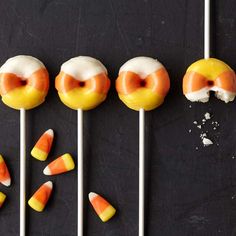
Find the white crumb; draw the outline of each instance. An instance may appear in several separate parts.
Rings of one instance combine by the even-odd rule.
[[[192,131],[190,128],[188,132],[191,133]]]
[[[198,147],[195,147],[196,150],[198,150]]]
[[[189,104],[189,108],[192,108],[191,104],[190,106]]]
[[[197,124],[197,121],[194,121],[193,124]]]
[[[236,158],[234,157],[236,156],[232,156],[232,159]]]
[[[201,125],[196,126],[200,129],[201,129]]]
[[[202,141],[204,146],[208,146],[213,144],[213,142],[209,139],[205,137],[204,137]]]
[[[211,116],[209,112],[206,112],[204,116],[206,120],[212,119],[211,118]]]
[[[206,122],[206,119],[202,119],[202,122]]]

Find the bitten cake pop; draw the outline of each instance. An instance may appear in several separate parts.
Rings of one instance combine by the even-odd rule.
[[[104,65],[99,61],[91,57],[85,56],[80,56],[71,59],[66,62],[61,66],[61,70],[59,74],[56,78],[55,85],[58,92],[60,98],[63,103],[70,108],[77,110],[77,120],[78,150],[77,158],[78,158],[77,164],[78,188],[78,213],[77,236],[83,236],[83,110],[88,110],[96,107],[106,99],[107,93],[110,87],[110,81],[107,75],[107,71]]]
[[[37,59],[31,56],[19,55],[9,59],[4,63],[0,69],[0,92],[3,102],[8,106],[12,108],[20,110],[20,236],[25,236],[25,207],[26,203],[25,198],[26,180],[25,182],[26,174],[26,133],[25,110],[34,108],[43,103],[47,94],[49,86],[49,78],[48,73],[43,63]]]
[[[169,90],[170,86],[170,82],[168,74],[166,70],[162,64],[158,61],[152,58],[148,57],[137,57],[128,61],[120,68],[119,75],[116,81],[116,88],[119,96],[122,101],[131,109],[139,111],[139,236],[144,236],[144,213],[145,209],[144,200],[145,187],[144,183],[145,167],[145,129],[144,131],[145,123],[145,110],[148,111],[155,109],[163,103],[165,97]]]
[[[195,62],[189,66],[183,80],[183,92],[187,99],[193,102],[208,102],[210,95],[210,91],[214,91],[216,97],[223,101],[227,103],[233,101],[236,95],[236,77],[234,71],[226,64],[224,62],[214,58],[207,59],[202,59]]]
[[[210,10],[211,4],[210,0],[205,0],[204,3],[204,59],[200,59],[189,66],[183,79],[183,93],[187,99],[193,102],[209,102],[210,92],[211,91],[215,92],[215,96],[226,103],[233,101],[236,95],[236,77],[235,73],[227,64],[220,60],[214,58],[210,58],[210,15],[211,11]]]

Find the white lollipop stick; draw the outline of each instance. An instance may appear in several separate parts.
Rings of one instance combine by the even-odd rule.
[[[144,109],[140,109],[139,112],[139,236],[144,236],[144,227],[145,203],[145,113]]]
[[[20,111],[20,236],[24,236],[26,235],[25,231],[26,221],[26,212],[25,208],[26,202],[25,198],[26,190],[26,130],[25,109],[21,108]]]
[[[205,0],[204,5],[204,58],[206,59],[210,57],[210,0]]]
[[[78,141],[77,146],[77,179],[78,188],[77,193],[77,200],[78,208],[77,235],[79,236],[83,236],[83,111],[80,109],[78,109],[77,112],[77,137]]]

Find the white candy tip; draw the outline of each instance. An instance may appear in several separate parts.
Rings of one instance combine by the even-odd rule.
[[[3,185],[9,187],[11,184],[11,179],[7,179],[9,180],[1,181],[1,182]]]
[[[50,188],[52,189],[53,187],[53,185],[52,181],[49,181],[44,184],[45,185]]]
[[[47,165],[43,171],[44,175],[51,175],[51,172],[48,166]]]
[[[89,200],[90,201],[91,201],[96,197],[99,195],[93,192],[91,192],[88,194]]]
[[[54,131],[52,129],[48,129],[45,133],[53,137],[54,135]]]

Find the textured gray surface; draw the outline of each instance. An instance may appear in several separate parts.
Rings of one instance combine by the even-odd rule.
[[[76,112],[65,107],[59,100],[54,87],[54,79],[64,61],[76,55],[90,55],[98,58],[107,66],[112,82],[112,87],[105,103],[95,109],[85,113],[84,133],[85,147],[85,192],[94,191],[102,194],[118,208],[118,215],[106,224],[101,223],[85,199],[85,236],[136,236],[138,231],[138,113],[128,109],[120,102],[114,89],[114,82],[120,66],[128,59],[138,55],[146,55],[158,58],[168,69],[171,79],[171,90],[163,106],[147,114],[147,161],[148,165],[147,176],[148,189],[147,222],[147,236],[210,236],[220,235],[227,236],[236,235],[236,160],[231,157],[236,154],[235,146],[236,118],[235,102],[226,105],[213,97],[208,104],[192,104],[192,109],[182,94],[182,77],[188,65],[203,56],[203,1],[187,0],[146,0],[142,1],[112,0],[56,0],[52,1],[42,0],[1,0],[0,5],[0,62],[3,63],[7,58],[19,54],[30,54],[42,60],[48,68],[51,79],[51,88],[46,101],[43,105],[27,113],[27,151],[28,175],[27,200],[42,182],[51,179],[55,185],[55,191],[44,213],[37,213],[28,208],[28,236],[76,236],[76,171],[60,176],[46,177],[41,173],[46,164],[30,158],[30,150],[41,133],[48,128],[53,128],[56,133],[55,144],[47,163],[64,152],[70,152],[76,160]],[[6,107],[0,103],[0,151],[5,157],[13,179],[11,188],[0,186],[0,190],[6,193],[8,197],[6,204],[0,211],[0,236],[15,236],[19,233],[19,113]],[[236,28],[235,19],[236,5],[234,0],[218,0],[214,5],[215,10],[213,40],[214,55],[236,68]],[[199,138],[200,130],[194,128],[193,121],[201,119],[206,110],[214,115],[213,119],[220,123],[220,127],[214,132],[210,126],[205,129],[214,142],[219,144],[203,149]],[[192,134],[187,132],[192,128]],[[199,150],[194,150],[197,145]]]

